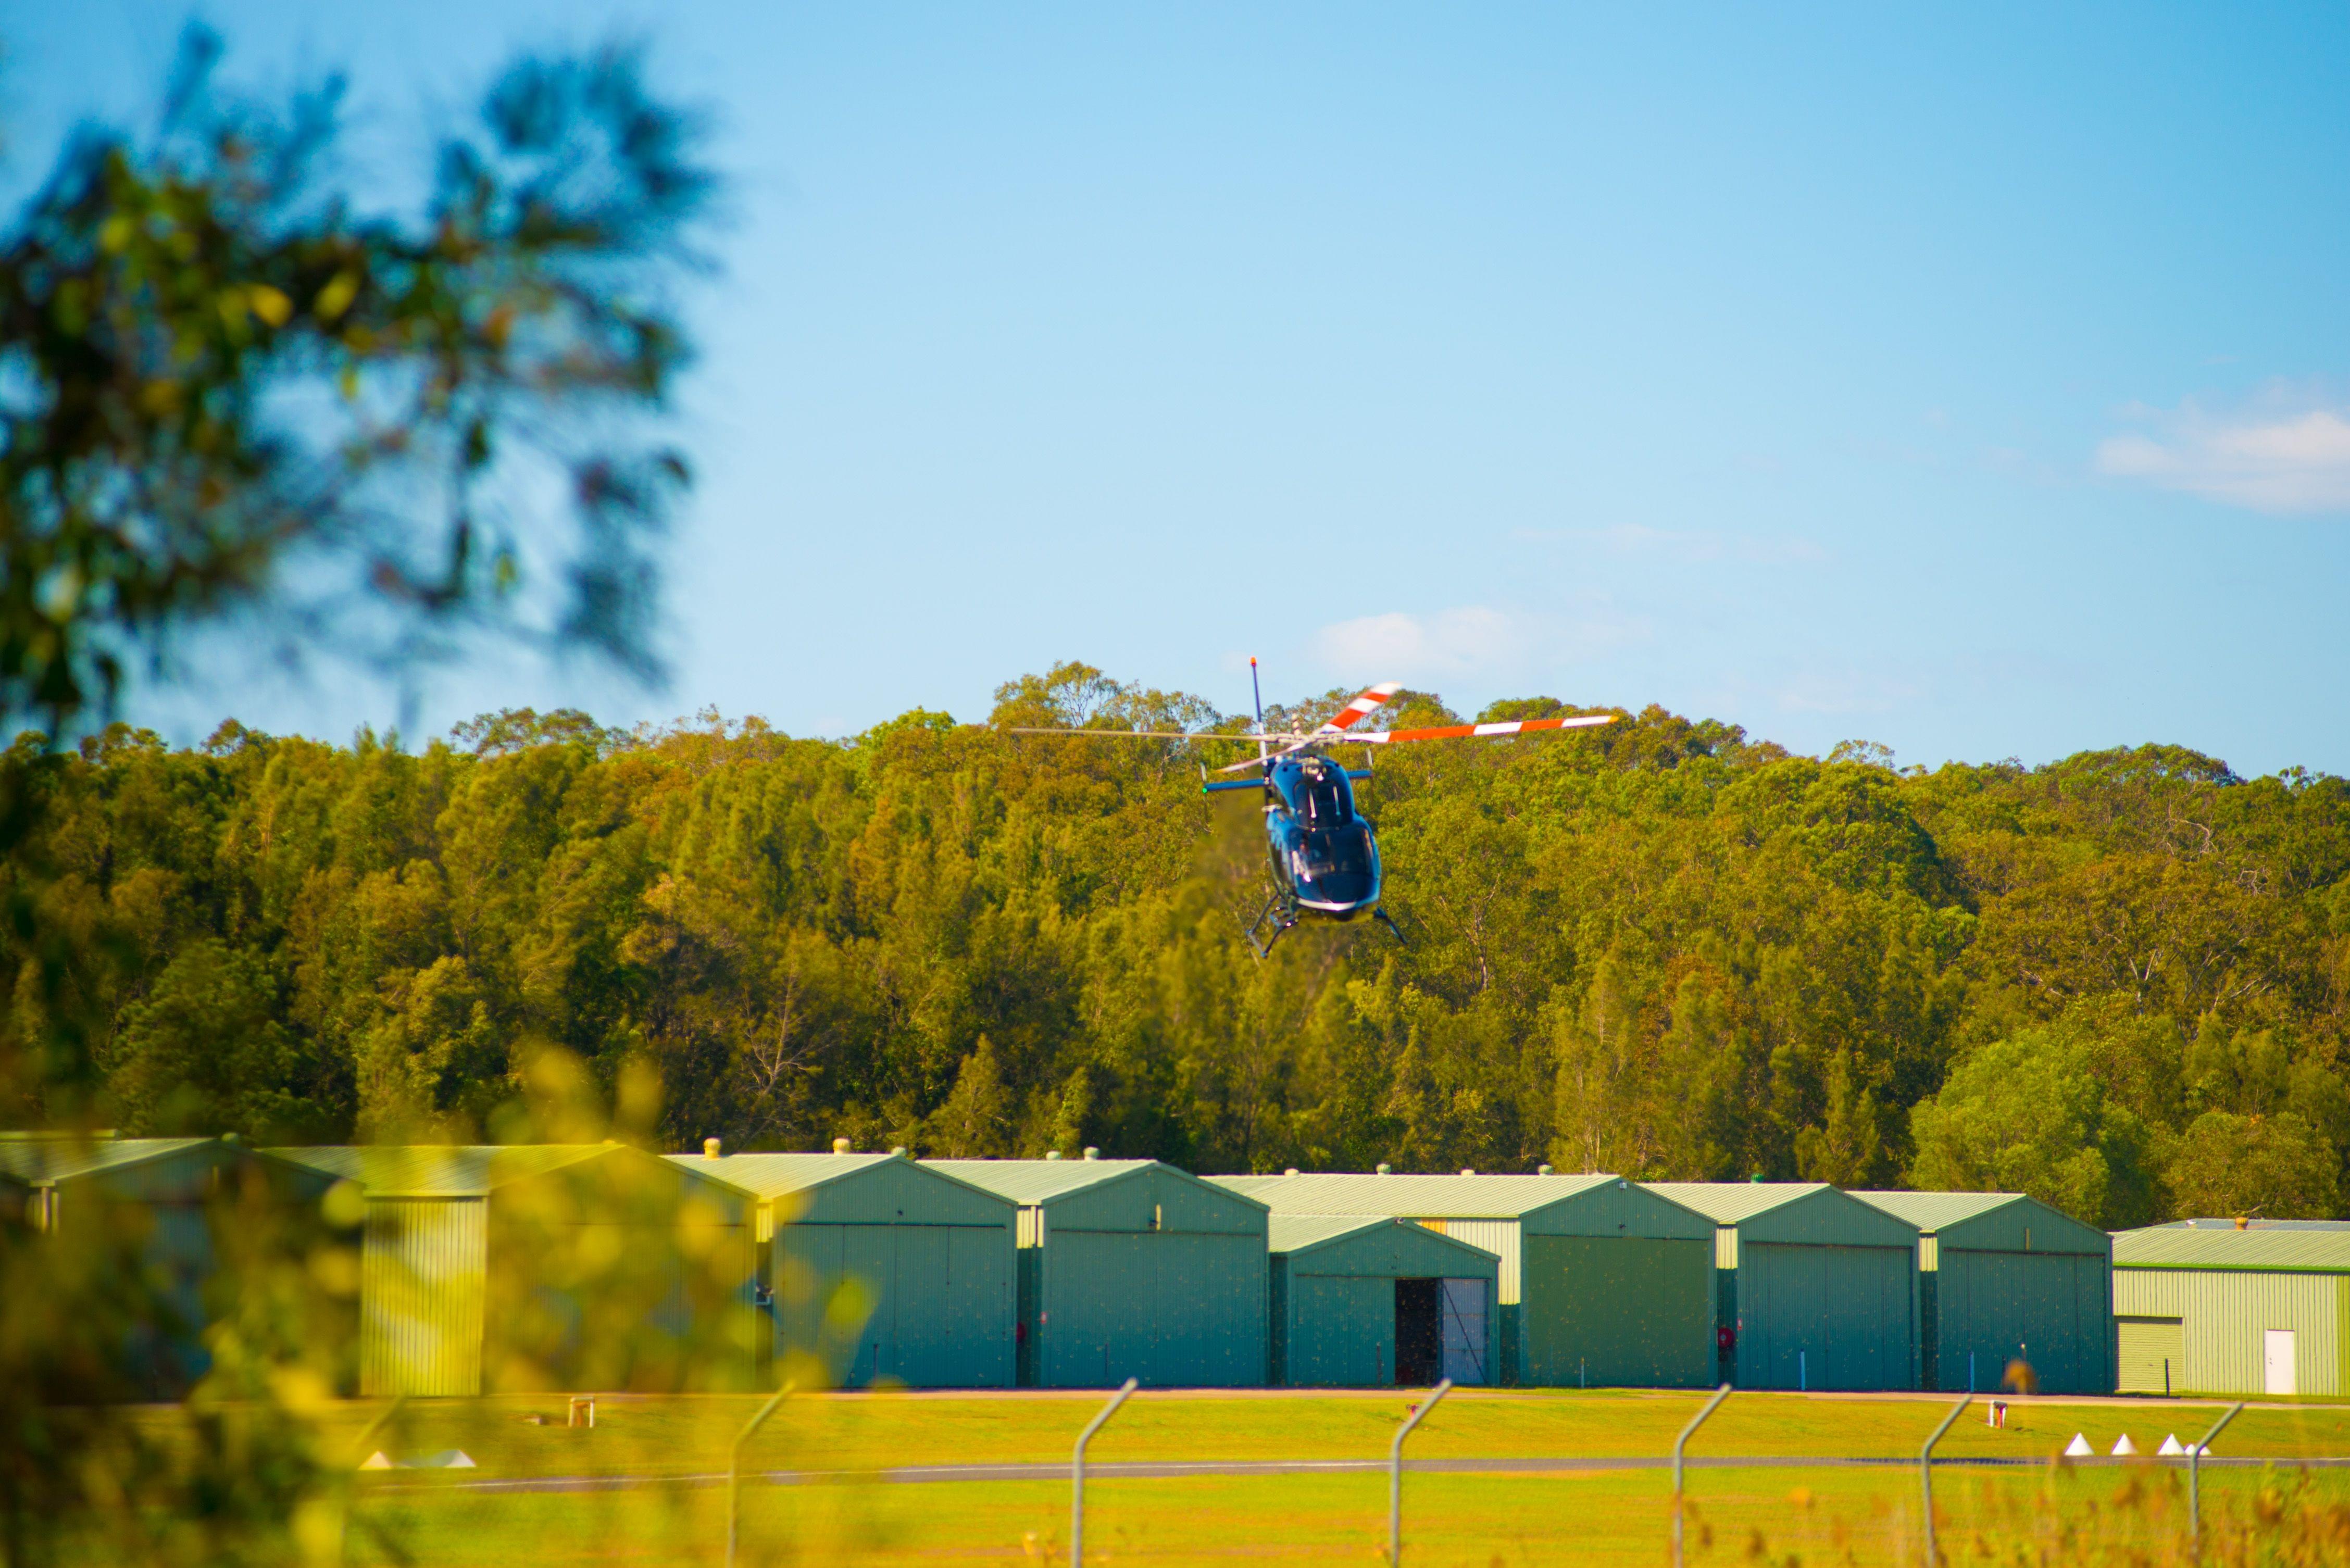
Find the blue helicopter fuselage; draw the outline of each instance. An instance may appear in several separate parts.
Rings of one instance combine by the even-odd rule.
[[[1300,913],[1341,922],[1374,912],[1379,904],[1382,888],[1381,864],[1372,825],[1357,812],[1348,771],[1337,762],[1312,751],[1281,756],[1267,771],[1264,781],[1263,824],[1274,884]]]

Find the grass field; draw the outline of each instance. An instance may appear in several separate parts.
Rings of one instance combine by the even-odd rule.
[[[423,1401],[368,1444],[403,1458],[463,1448],[474,1470],[376,1472],[361,1482],[355,1510],[354,1561],[395,1561],[368,1536],[380,1526],[421,1565],[717,1562],[723,1557],[724,1489],[708,1484],[756,1399],[603,1398],[595,1431],[564,1428],[561,1400]],[[900,1466],[1067,1461],[1070,1442],[1102,1397],[1039,1392],[1014,1396],[834,1395],[791,1400],[745,1451],[745,1471],[826,1472],[827,1484],[748,1486],[743,1507],[743,1562],[933,1563],[1066,1562],[1068,1487],[1061,1479],[891,1484],[876,1474]],[[2046,1462],[2079,1430],[2103,1453],[2123,1430],[2149,1452],[2167,1432],[2196,1437],[2220,1407],[2151,1401],[2014,1404],[2003,1432],[1963,1417],[1938,1452],[2039,1460],[2012,1470],[1947,1469],[1936,1482],[1946,1557],[1973,1561],[1972,1546],[2072,1530],[2074,1544],[2135,1545],[2164,1562],[2184,1520],[2180,1478],[2153,1465],[2055,1467]],[[1386,1478],[1376,1473],[1094,1480],[1089,1488],[1088,1560],[1159,1564],[1373,1559],[1385,1549]],[[1546,1473],[1422,1473],[1406,1477],[1407,1557],[1416,1564],[1656,1563],[1666,1560],[1669,1484],[1663,1471],[1572,1470]],[[1771,1561],[1916,1563],[1921,1547],[1916,1470],[1822,1467],[1692,1469],[1691,1561],[1721,1562]],[[1093,1461],[1379,1459],[1414,1395],[1153,1394],[1138,1395],[1092,1445]],[[1700,1400],[1689,1394],[1466,1391],[1452,1395],[1410,1439],[1414,1459],[1661,1455]],[[1747,1394],[1733,1397],[1690,1446],[1691,1456],[1912,1457],[1950,1401]],[[2350,1501],[2350,1474],[2292,1475],[2293,1459],[2350,1453],[2350,1409],[2304,1404],[2249,1408],[2215,1448],[2225,1456],[2275,1458],[2280,1470],[2207,1470],[2207,1518],[2247,1518],[2255,1494],[2302,1486],[2313,1499]],[[553,1494],[483,1491],[481,1483],[547,1477],[639,1478],[650,1484]],[[354,1406],[340,1415],[345,1442],[381,1407]]]

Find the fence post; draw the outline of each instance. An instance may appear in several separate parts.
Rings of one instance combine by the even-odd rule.
[[[1935,1447],[1972,1399],[1971,1394],[1955,1403],[1921,1448],[1920,1456],[1921,1491],[1924,1509],[1925,1568],[1937,1568],[1939,1561],[1935,1531],[1931,1473],[1931,1455]]]
[[[1675,1568],[1683,1568],[1683,1456],[1686,1443],[1700,1426],[1731,1393],[1732,1386],[1724,1382],[1679,1434],[1672,1449],[1671,1543]]]
[[[730,1451],[727,1501],[726,1568],[736,1568],[739,1532],[740,1462],[743,1447],[794,1389],[794,1383],[787,1380],[762,1407],[737,1436]]]
[[[1404,1439],[1453,1386],[1452,1379],[1443,1378],[1430,1392],[1427,1399],[1415,1409],[1399,1427],[1391,1444],[1390,1461],[1390,1534],[1388,1562],[1391,1568],[1396,1568],[1400,1557],[1400,1460]]]
[[[2199,1511],[2199,1460],[2207,1446],[2244,1407],[2243,1402],[2238,1402],[2227,1410],[2189,1450],[2188,1454],[2190,1498],[2190,1562],[2200,1562]]]
[[[1085,1456],[1088,1442],[1139,1386],[1137,1378],[1130,1376],[1079,1434],[1074,1449],[1072,1465],[1072,1521],[1069,1561],[1072,1568],[1082,1568],[1085,1507]]]

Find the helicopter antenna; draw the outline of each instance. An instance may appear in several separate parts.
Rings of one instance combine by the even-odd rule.
[[[1264,726],[1261,691],[1258,670],[1258,661],[1255,656],[1251,656],[1249,660],[1251,669],[1253,698],[1254,704],[1256,727],[1259,736],[1263,735]],[[1261,738],[1259,742],[1260,761],[1267,756],[1267,742]]]

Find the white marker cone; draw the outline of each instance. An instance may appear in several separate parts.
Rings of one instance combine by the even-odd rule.
[[[2084,1434],[2077,1432],[2063,1452],[2067,1457],[2094,1457],[2094,1449],[2087,1442]]]
[[[392,1463],[385,1453],[379,1450],[361,1462],[358,1468],[362,1470],[376,1470],[394,1469]]]
[[[2125,1432],[2118,1437],[2110,1451],[2113,1456],[2119,1457],[2136,1456],[2138,1451],[2129,1436]]]
[[[2184,1456],[2186,1450],[2174,1433],[2167,1436],[2158,1451],[2158,1455],[2163,1457],[2176,1457]]]
[[[453,1449],[442,1451],[415,1462],[414,1469],[467,1469],[477,1468],[475,1461],[462,1450]]]

